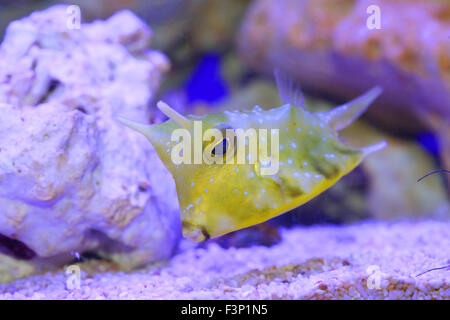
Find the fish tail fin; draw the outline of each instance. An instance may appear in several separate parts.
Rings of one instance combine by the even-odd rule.
[[[349,102],[343,105],[337,107],[325,113],[324,115],[331,128],[337,131],[342,130],[353,122],[358,118],[365,112],[370,105],[382,92],[382,87],[376,86],[364,94]]]

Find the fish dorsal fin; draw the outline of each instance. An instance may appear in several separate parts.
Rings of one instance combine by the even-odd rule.
[[[274,75],[281,99],[284,104],[288,104],[299,107],[304,108],[304,97],[300,86],[290,77],[278,69],[274,69]]]

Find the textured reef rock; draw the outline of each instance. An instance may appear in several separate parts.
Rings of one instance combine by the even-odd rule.
[[[178,206],[174,183],[150,144],[140,135],[122,126],[114,119],[118,114],[143,121],[148,117],[148,104],[159,84],[160,78],[170,67],[167,59],[161,52],[150,50],[151,30],[130,11],[119,12],[107,20],[81,25],[81,29],[69,29],[67,23],[69,18],[65,6],[55,6],[10,24],[0,49],[0,235],[19,241],[36,255],[33,261],[41,259],[67,262],[71,251],[93,251],[116,262],[125,269],[170,256],[180,236]]]
[[[318,1],[306,0],[257,0],[252,3],[241,30],[240,47],[243,56],[252,67],[269,72],[275,66],[281,68],[301,83],[304,87],[323,92],[343,100],[347,100],[376,85],[382,85],[384,93],[367,112],[382,125],[393,129],[414,132],[425,127],[433,129],[439,136],[444,148],[442,153],[450,166],[450,148],[448,124],[450,120],[450,45],[449,37],[450,21],[450,1],[416,1],[406,0],[396,1],[380,0],[376,2],[380,9],[381,30],[367,28],[367,8],[375,3],[369,0]]]
[[[389,224],[385,222],[369,222],[349,226],[299,227],[282,231],[282,242],[271,247],[259,246],[237,249],[233,248],[225,249],[212,242],[205,248],[186,248],[165,265],[155,265],[130,273],[117,272],[114,266],[98,261],[90,261],[78,264],[81,270],[80,289],[66,288],[67,275],[61,270],[40,276],[32,276],[7,284],[0,284],[0,299],[232,299],[443,299],[450,299],[450,274],[448,250],[450,243],[449,222],[423,221],[415,223],[405,222]]]

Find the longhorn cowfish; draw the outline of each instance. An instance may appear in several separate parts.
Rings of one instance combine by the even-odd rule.
[[[304,108],[301,91],[289,80],[276,72],[277,84],[284,104],[277,108],[263,110],[257,106],[250,110],[217,113],[200,116],[183,116],[160,100],[156,106],[171,119],[163,123],[152,125],[142,124],[119,117],[122,123],[142,133],[150,140],[160,158],[175,180],[184,236],[194,241],[200,241],[260,223],[286,212],[307,202],[332,186],[345,175],[351,171],[369,154],[386,147],[385,141],[359,149],[352,148],[339,140],[337,133],[358,118],[381,93],[381,88],[376,87],[352,101],[326,112],[309,112]],[[250,134],[244,136],[240,133],[250,130],[257,133],[264,129],[274,134],[269,137],[261,134],[257,140],[256,158],[264,151],[265,155],[258,159],[248,159],[253,154],[249,142],[255,143]],[[194,158],[199,146],[204,156],[199,161],[174,161],[174,154]],[[202,136],[206,129],[214,129],[225,134],[220,137]],[[190,134],[190,138],[172,135],[180,127]],[[222,163],[210,162],[220,158],[225,159]],[[244,150],[246,163],[242,163],[242,150]],[[203,131],[199,131],[196,123],[201,125]],[[268,164],[276,169],[269,171]]]

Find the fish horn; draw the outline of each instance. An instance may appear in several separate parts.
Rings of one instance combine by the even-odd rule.
[[[372,153],[383,149],[388,146],[388,143],[384,140],[373,145],[367,146],[362,148],[361,150],[363,153],[363,157],[365,157]]]
[[[145,135],[145,136],[149,137],[151,125],[148,125],[136,122],[125,118],[120,116],[118,116],[117,119],[118,121],[127,126]]]
[[[343,105],[337,107],[325,113],[324,117],[331,127],[336,131],[343,129],[349,125],[355,120],[363,113],[364,113],[372,102],[380,95],[382,91],[381,87],[376,86],[364,94],[353,100]]]
[[[175,122],[181,127],[186,129],[189,130],[193,127],[193,122],[188,119],[169,106],[169,105],[162,101],[157,102],[157,106],[164,114]]]

